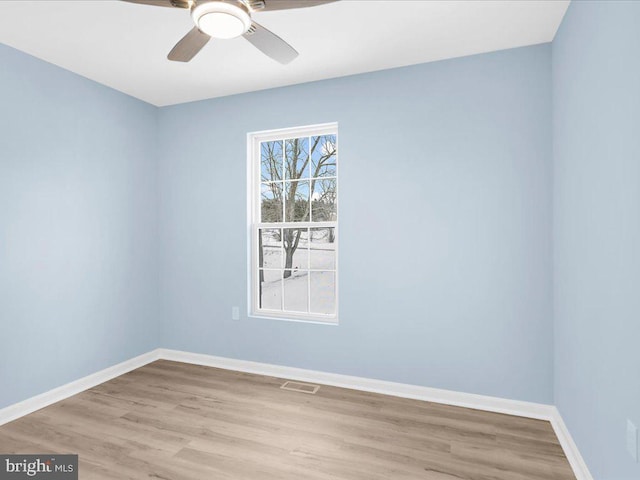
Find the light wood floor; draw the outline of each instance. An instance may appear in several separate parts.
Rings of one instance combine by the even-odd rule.
[[[85,392],[0,427],[0,453],[78,453],[80,462],[80,479],[240,480],[390,480],[417,479],[440,480],[472,479],[483,480],[575,479],[549,423],[541,421],[324,386],[314,395],[280,390],[281,379],[166,361],[157,361]]]

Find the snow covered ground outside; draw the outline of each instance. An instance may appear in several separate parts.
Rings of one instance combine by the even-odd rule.
[[[264,281],[262,285],[262,309],[281,310],[305,313],[335,314],[335,271],[336,266],[335,243],[329,240],[329,229],[324,229],[311,229],[311,242],[308,241],[309,232],[304,233],[293,256],[292,273],[289,278],[283,278],[284,270],[285,254],[282,246],[280,230],[263,230],[263,253]]]

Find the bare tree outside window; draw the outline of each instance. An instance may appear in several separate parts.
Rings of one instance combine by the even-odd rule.
[[[308,222],[313,211],[314,221],[336,221],[336,215],[336,135],[331,135],[309,137],[284,140],[284,163],[283,159],[283,142],[267,142],[262,144],[262,180],[268,182],[262,189],[262,223],[282,222],[284,205],[284,217],[286,222]],[[290,278],[294,253],[299,245],[304,229],[285,229],[283,239],[285,255],[283,278]],[[284,168],[285,181],[281,182]]]

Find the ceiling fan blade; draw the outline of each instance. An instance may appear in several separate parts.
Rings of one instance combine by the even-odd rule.
[[[177,8],[190,8],[191,4],[190,0],[122,0],[126,2],[145,5],[166,7]]]
[[[281,38],[257,23],[253,22],[251,27],[243,36],[258,49],[271,58],[283,64],[288,64],[299,55],[297,51]]]
[[[168,55],[168,59],[172,61],[184,62],[188,62],[208,43],[211,38],[210,36],[203,33],[196,27],[195,27],[177,43]]]
[[[264,0],[264,8],[258,9],[256,10],[263,11],[270,11],[290,9],[310,7],[331,3],[338,1],[339,0]]]

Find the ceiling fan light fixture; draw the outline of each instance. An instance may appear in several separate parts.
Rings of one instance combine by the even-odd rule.
[[[239,4],[234,4],[221,1],[212,1],[196,5],[191,12],[193,20],[201,31],[211,37],[221,39],[229,39],[241,36],[250,28],[252,22],[248,11]]]

